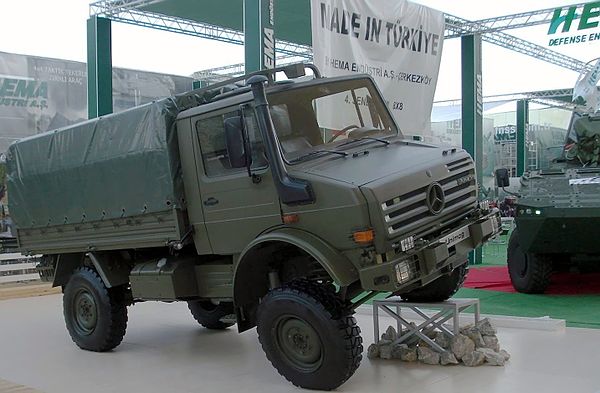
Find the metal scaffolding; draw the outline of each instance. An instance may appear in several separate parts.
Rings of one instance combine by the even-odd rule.
[[[591,68],[584,62],[522,39],[500,31],[542,24],[550,21],[554,11],[554,7],[545,9],[472,21],[452,15],[446,13],[446,25],[445,38],[454,38],[474,34],[481,34],[484,41],[497,45],[576,72]],[[167,31],[185,34],[240,45],[244,45],[244,36],[243,32],[212,25],[141,10],[141,8],[158,2],[160,0],[102,0],[90,4],[90,14],[105,17],[115,21]],[[294,56],[303,60],[312,60],[312,47],[279,40],[276,43],[276,50],[278,54]],[[577,3],[570,7],[581,7],[584,3]],[[237,70],[237,65],[232,65],[231,70]],[[217,74],[231,75],[221,72]],[[212,70],[203,70],[207,73]]]
[[[446,14],[446,29],[445,38],[451,38],[474,34],[482,34],[482,40],[535,58],[579,73],[583,70],[590,70],[593,66],[584,62],[522,39],[500,31],[492,30],[488,31],[488,25],[492,25],[493,19],[486,19],[487,25],[478,21],[470,21],[466,19]],[[499,18],[513,18],[509,20],[518,20],[518,14],[505,16]]]
[[[138,8],[159,2],[159,0],[103,0],[90,4],[90,16],[101,16],[119,22],[166,31],[188,35],[239,45],[244,45],[244,33],[236,30],[199,22],[141,10]],[[312,59],[312,47],[305,45],[297,44],[280,40],[276,40],[276,53],[284,54],[308,59]]]
[[[468,25],[462,33],[469,34],[469,30],[476,24],[477,33],[488,33],[512,29],[524,28],[548,23],[552,20],[556,7],[513,14],[477,20]],[[447,38],[455,38],[460,36],[461,32],[448,31],[445,36]],[[578,8],[582,7],[587,3],[577,3],[564,7],[574,7]]]

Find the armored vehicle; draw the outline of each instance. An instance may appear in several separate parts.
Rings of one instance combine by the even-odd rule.
[[[463,149],[443,148],[404,139],[371,77],[362,75],[322,79],[314,66],[295,65],[240,78],[16,142],[9,149],[9,195],[20,251],[45,256],[40,268],[44,277],[63,288],[65,325],[75,344],[89,351],[106,351],[115,348],[126,334],[127,306],[143,301],[186,301],[195,320],[208,329],[225,329],[237,323],[239,333],[257,327],[260,342],[270,362],[286,379],[303,388],[335,389],[353,375],[361,360],[363,348],[359,329],[352,314],[357,307],[378,293],[392,293],[411,300],[434,301],[451,297],[462,284],[467,270],[467,253],[499,232],[499,214],[479,206],[473,161]]]
[[[549,284],[553,270],[563,269],[582,261],[596,261],[600,259],[600,242],[596,231],[600,223],[600,116],[584,115],[574,112],[567,135],[562,156],[554,161],[550,169],[528,171],[522,177],[516,211],[516,228],[510,237],[507,254],[509,272],[514,288],[523,293],[543,293]]]

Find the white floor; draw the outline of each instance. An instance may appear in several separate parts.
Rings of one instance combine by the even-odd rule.
[[[123,343],[113,352],[99,354],[79,350],[71,341],[64,327],[60,294],[42,297],[0,301],[0,378],[49,393],[93,392],[259,392],[263,393],[300,391],[279,376],[267,361],[259,346],[254,330],[240,335],[233,329],[223,332],[212,332],[195,325],[184,304],[143,303],[130,308],[128,330]],[[462,392],[600,393],[600,330],[577,329],[555,332],[502,328],[499,332],[500,344],[513,355],[506,367],[483,366],[478,368],[431,366],[390,361],[371,361],[365,358],[356,374],[337,391],[347,392]],[[372,341],[372,328],[369,316],[358,315],[366,348]]]

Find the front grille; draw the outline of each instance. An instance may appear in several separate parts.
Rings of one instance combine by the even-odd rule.
[[[381,206],[389,236],[394,237],[402,233],[413,232],[418,236],[431,231],[434,228],[440,229],[458,219],[476,203],[477,196],[474,165],[470,158],[466,157],[445,165],[449,173],[445,178],[437,180],[444,190],[445,202],[444,208],[437,216],[430,211],[426,201],[427,191],[430,184],[383,202]]]

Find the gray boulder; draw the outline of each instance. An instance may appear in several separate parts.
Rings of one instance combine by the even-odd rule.
[[[370,359],[378,358],[380,354],[379,346],[376,344],[372,344],[368,347],[367,352],[367,357]]]
[[[484,354],[478,351],[472,351],[472,352],[465,354],[462,358],[462,360],[465,365],[466,366],[470,367],[474,367],[482,365],[485,361],[485,359],[486,359]]]
[[[475,345],[473,341],[468,337],[461,334],[457,334],[451,341],[450,347],[456,359],[461,360],[465,355],[470,353],[475,350]]]
[[[379,357],[382,359],[392,359],[392,347],[391,342],[390,344],[380,345],[379,348]]]
[[[440,363],[440,354],[426,347],[418,347],[417,353],[418,355],[418,360],[426,364],[432,365],[436,365]]]
[[[405,344],[397,344],[392,347],[392,357],[395,359],[399,359],[406,362],[414,362],[418,360],[417,347],[410,347]]]
[[[493,335],[489,335],[491,336],[483,336],[484,345],[480,347],[489,348],[497,352],[501,351],[500,350],[500,347],[499,342],[497,336]]]
[[[486,364],[492,365],[495,366],[504,366],[505,362],[505,360],[504,355],[494,351],[494,350],[487,348],[480,348],[475,351],[475,352],[483,354],[485,359]]]
[[[381,339],[384,340],[394,341],[396,340],[398,335],[394,327],[393,326],[389,326],[386,331],[386,332],[382,334]]]
[[[441,332],[437,332],[436,336],[434,340],[435,342],[443,348],[446,349],[450,348],[450,341],[451,337],[448,337],[445,333]]]
[[[508,361],[509,360],[511,356],[510,355],[507,351],[503,350],[500,350],[499,353],[504,357],[505,361]]]
[[[482,347],[486,346],[482,335],[477,329],[478,328],[474,328],[466,332],[466,334],[474,343],[476,348]]]
[[[485,319],[480,320],[475,326],[479,331],[482,335],[492,336],[497,334],[496,330],[492,325],[488,318],[483,318]]]
[[[446,351],[440,354],[440,364],[443,365],[454,365],[459,363],[453,353],[449,351]]]

